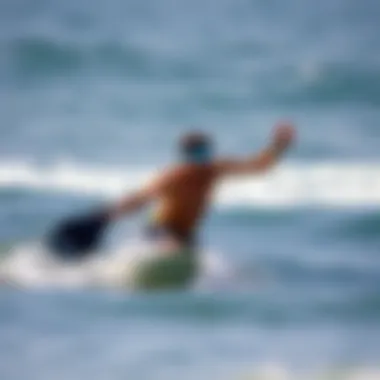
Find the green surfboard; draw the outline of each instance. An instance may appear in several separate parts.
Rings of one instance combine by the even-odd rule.
[[[197,260],[193,253],[189,252],[174,252],[176,253],[162,254],[138,260],[129,268],[127,278],[127,284],[135,289],[146,290],[152,290],[184,288],[191,284],[197,273]]]

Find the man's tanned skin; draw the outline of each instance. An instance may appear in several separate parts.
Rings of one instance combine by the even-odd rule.
[[[217,159],[204,163],[182,163],[166,170],[149,184],[140,190],[120,200],[109,211],[110,219],[116,219],[126,214],[139,210],[152,202],[157,202],[157,208],[153,222],[169,231],[174,231],[173,236],[181,236],[186,237],[194,235],[200,222],[204,215],[210,202],[210,196],[214,187],[223,179],[232,176],[236,176],[260,174],[272,168],[289,148],[295,137],[295,130],[293,126],[287,123],[281,123],[275,129],[270,144],[258,154],[238,159]],[[178,247],[184,245],[182,239],[174,239]]]

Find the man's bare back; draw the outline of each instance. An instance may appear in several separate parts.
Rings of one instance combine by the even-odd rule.
[[[170,170],[166,175],[170,177],[171,186],[157,201],[157,206],[153,215],[152,223],[168,228],[177,232],[179,236],[192,236],[195,228],[201,220],[205,210],[208,206],[212,189],[215,182],[215,169],[213,165],[197,165],[185,164]]]

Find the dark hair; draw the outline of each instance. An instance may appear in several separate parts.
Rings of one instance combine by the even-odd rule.
[[[200,163],[205,163],[210,161],[212,156],[212,147],[211,140],[209,136],[203,133],[197,132],[193,132],[185,135],[180,139],[179,146],[180,154],[182,158],[185,162]]]
[[[192,132],[182,136],[179,142],[179,147],[181,151],[185,153],[191,151],[200,147],[211,146],[211,140],[209,136],[203,133],[199,132]]]

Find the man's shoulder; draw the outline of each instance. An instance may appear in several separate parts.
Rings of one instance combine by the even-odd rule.
[[[218,168],[218,163],[215,161],[205,164],[189,164],[185,163],[183,164],[178,164],[167,169],[167,174],[174,176],[191,175],[207,175],[205,174],[211,175],[215,173],[217,166]]]

